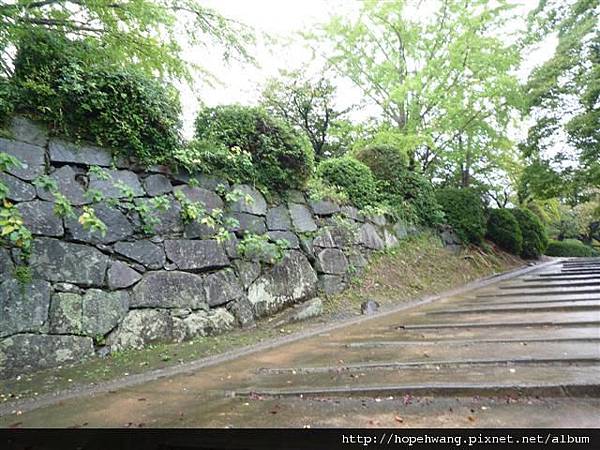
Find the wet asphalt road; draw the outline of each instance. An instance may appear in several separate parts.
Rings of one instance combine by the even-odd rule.
[[[21,426],[191,426],[195,427],[318,426],[386,427],[501,426],[600,427],[600,258],[567,260],[546,266],[517,277],[406,310],[374,316],[371,320],[353,324],[201,369],[103,393],[65,400],[21,414],[18,419]],[[11,413],[0,418],[0,427],[18,420]]]

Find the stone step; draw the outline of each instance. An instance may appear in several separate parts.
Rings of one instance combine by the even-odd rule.
[[[503,305],[526,305],[563,303],[566,302],[574,303],[581,302],[600,301],[600,297],[591,297],[583,296],[579,298],[573,298],[569,297],[565,298],[551,298],[553,299],[538,298],[531,300],[523,299],[509,300],[495,301],[475,300],[473,299],[463,303],[457,303],[457,305],[468,306],[480,306],[484,305],[488,306]]]
[[[564,287],[573,288],[596,286],[600,286],[600,280],[586,280],[580,281],[560,282],[556,282],[548,281],[544,280],[544,283],[540,283],[536,284],[532,283],[519,283],[511,282],[511,284],[505,285],[500,285],[499,289],[503,290],[524,289],[530,290],[531,289],[537,289],[560,288]]]
[[[600,295],[600,288],[592,288],[594,287],[587,288],[571,289],[566,287],[564,288],[538,290],[523,290],[516,292],[499,292],[477,295],[477,298],[487,298],[510,297],[537,296],[575,295],[590,294]]]
[[[539,302],[539,304],[531,305],[501,306],[471,307],[463,307],[459,308],[431,311],[424,313],[428,315],[455,314],[474,313],[509,313],[518,312],[534,312],[589,311],[600,311],[600,302],[596,301],[588,301],[584,302],[563,302],[550,304]]]
[[[332,342],[327,344],[336,347],[361,348],[398,347],[412,346],[427,347],[434,345],[451,346],[470,346],[490,344],[511,344],[518,343],[526,345],[533,342],[556,343],[600,343],[600,337],[592,337],[536,338],[527,337],[523,338],[471,339],[426,340],[398,340],[376,341],[352,342],[348,343],[340,342]]]

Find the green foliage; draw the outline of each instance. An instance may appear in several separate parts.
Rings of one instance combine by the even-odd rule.
[[[14,109],[14,89],[12,85],[9,80],[5,78],[0,76],[0,129],[3,128]]]
[[[28,228],[24,225],[23,220],[19,212],[13,204],[6,199],[4,199],[0,208],[0,244],[18,248],[22,250],[23,252],[24,259],[26,259],[31,247],[32,237],[31,233]]]
[[[476,190],[471,189],[446,188],[436,191],[436,197],[443,210],[448,223],[452,226],[462,241],[477,244],[481,243],[486,231],[486,226],[485,207],[480,195]]]
[[[349,157],[342,157],[338,158],[333,158],[322,161],[318,166],[317,171],[317,175],[331,185],[336,187],[345,193],[353,204],[360,208],[376,203],[377,197],[377,190],[375,180],[368,166],[353,158]]]
[[[242,152],[247,152],[251,159],[254,179],[248,179],[244,181],[256,181],[257,184],[275,189],[302,188],[312,173],[314,161],[314,151],[304,137],[296,133],[287,125],[273,118],[260,108],[230,105],[228,106],[206,107],[199,111],[195,124],[197,138],[201,146],[213,148],[222,147],[216,152],[228,151],[233,159]],[[217,171],[222,171],[223,167],[215,167]]]
[[[539,258],[544,252],[548,244],[548,239],[544,225],[536,215],[527,209],[520,208],[516,208],[511,210],[518,223],[522,233],[523,241],[521,256],[525,258]]]
[[[252,260],[258,260],[266,262],[270,264],[274,264],[279,261],[284,257],[289,244],[286,240],[278,240],[270,243],[267,235],[258,235],[247,232],[239,242],[237,248],[240,255],[244,258]]]
[[[32,272],[30,266],[26,265],[17,265],[14,269],[13,275],[16,280],[23,285],[26,285],[32,282],[33,277]]]
[[[21,41],[17,55],[13,82],[16,87],[16,107],[18,111],[35,116],[51,124],[54,132],[80,139],[90,140],[99,145],[114,148],[116,152],[135,155],[144,162],[151,163],[169,160],[181,143],[179,132],[181,111],[177,91],[171,86],[131,69],[126,69],[89,59],[102,51],[86,43],[77,42],[48,33],[35,33]]]
[[[581,241],[573,239],[568,239],[563,241],[551,240],[546,249],[545,254],[549,256],[562,257],[587,257],[600,256],[599,252],[592,248],[583,244]]]
[[[335,136],[335,130],[343,123],[342,118],[347,111],[340,111],[335,108],[335,86],[323,75],[315,79],[308,79],[299,71],[282,71],[279,77],[268,80],[262,93],[261,104],[272,114],[293,127],[305,133],[313,147],[316,158],[320,160],[328,157],[339,156],[346,151],[343,140]]]
[[[502,248],[511,253],[516,255],[520,255],[522,251],[523,241],[523,237],[518,222],[510,210],[506,209],[492,209],[489,213],[487,225],[487,237]]]
[[[374,144],[366,147],[360,150],[355,154],[355,158],[367,165],[371,170],[374,176],[379,179],[394,182],[398,179],[398,173],[406,171],[409,163],[408,157],[405,151],[391,145],[383,144]]]
[[[33,181],[33,185],[40,189],[42,189],[48,192],[55,192],[58,190],[58,186],[55,180],[51,178],[47,175],[41,175]]]
[[[89,230],[91,232],[97,232],[104,236],[105,236],[108,229],[106,225],[96,216],[95,211],[92,206],[83,206],[83,212],[78,219],[78,222],[82,225],[85,230]]]
[[[54,192],[54,197],[55,201],[53,210],[56,215],[61,218],[69,218],[75,216],[72,206],[68,199],[62,194],[58,192]]]
[[[308,181],[307,188],[307,192],[310,199],[314,201],[326,200],[333,201],[339,204],[345,204],[349,203],[349,198],[347,192],[343,189],[337,186],[326,183],[323,179],[317,177],[313,177]]]

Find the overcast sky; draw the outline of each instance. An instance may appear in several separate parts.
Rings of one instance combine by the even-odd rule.
[[[277,74],[280,69],[297,69],[314,70],[318,63],[310,67],[312,52],[307,48],[298,32],[309,31],[319,24],[326,23],[332,14],[352,15],[360,8],[360,0],[206,0],[202,3],[216,10],[226,17],[240,21],[252,27],[259,33],[266,33],[279,39],[278,46],[268,45],[260,39],[256,46],[249,49],[258,62],[258,67],[234,62],[226,66],[223,62],[220,54],[217,50],[201,49],[191,50],[186,53],[186,58],[203,66],[216,76],[220,83],[214,86],[200,85],[197,93],[192,93],[186,88],[182,88],[182,100],[184,111],[185,134],[188,138],[192,133],[192,124],[198,105],[197,98],[208,105],[239,103],[244,104],[254,104],[258,99],[260,90],[266,79]],[[519,72],[519,76],[525,79],[530,70],[552,54],[555,43],[551,40],[527,57],[523,66]],[[339,81],[338,96],[351,104],[359,101],[361,97],[360,92],[348,82]],[[525,18],[528,12],[537,4],[537,0],[515,0],[520,17]],[[426,15],[431,13],[435,0],[424,0],[416,14]],[[521,20],[510,25],[512,31],[522,30],[525,22]]]

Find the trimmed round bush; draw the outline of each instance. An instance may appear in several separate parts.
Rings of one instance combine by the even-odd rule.
[[[567,239],[562,241],[552,240],[550,241],[546,250],[545,254],[549,256],[562,257],[588,257],[599,256],[600,253],[594,249],[584,244],[580,241],[575,239]]]
[[[235,105],[207,107],[200,109],[195,123],[197,141],[210,145],[223,147],[233,152],[246,152],[250,155],[254,168],[257,183],[274,189],[303,188],[312,173],[314,165],[314,151],[305,136],[299,134],[286,124],[270,116],[267,112],[260,108]]]
[[[487,224],[487,237],[493,242],[505,250],[516,255],[520,255],[522,250],[523,238],[518,222],[509,209],[494,209],[490,211]]]
[[[441,206],[445,215],[448,224],[452,226],[461,240],[475,244],[481,243],[486,232],[486,227],[485,206],[479,193],[472,189],[464,188],[460,189],[456,188],[447,188],[436,191],[436,197],[438,202]]]
[[[405,171],[408,166],[408,157],[405,152],[391,145],[383,144],[369,146],[357,152],[355,158],[365,164],[371,169],[373,176],[379,179],[393,182],[398,179],[398,174]]]
[[[537,259],[543,254],[548,244],[548,239],[544,225],[536,215],[527,209],[517,208],[511,210],[518,223],[522,233],[523,241],[521,256],[524,258],[533,259]]]
[[[181,145],[180,128],[180,118],[181,110],[177,91],[174,87],[136,71],[112,65],[102,57],[102,50],[79,41],[75,42],[51,33],[37,33],[25,39],[20,45],[15,63],[14,81],[17,111],[33,116],[50,124],[54,133],[91,141],[99,145],[113,148],[115,152],[127,155],[132,154],[147,163],[169,161],[176,149]]]
[[[340,157],[327,159],[321,162],[317,169],[317,175],[331,185],[336,186],[345,192],[348,196],[349,200],[359,208],[374,204],[376,200],[376,185],[375,180],[368,166],[351,157]]]

